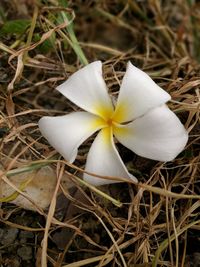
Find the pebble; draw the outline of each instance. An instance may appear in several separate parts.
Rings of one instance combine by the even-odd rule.
[[[26,243],[27,241],[27,239],[31,239],[34,238],[34,234],[32,232],[26,231],[22,231],[19,233],[19,237],[20,243]]]
[[[8,245],[14,243],[15,240],[18,234],[19,230],[15,228],[9,228],[5,229],[0,229],[0,243],[3,245]]]
[[[33,256],[32,253],[32,247],[28,246],[23,246],[25,247],[20,247],[17,251],[18,256],[23,260],[25,261],[30,260],[31,260]]]

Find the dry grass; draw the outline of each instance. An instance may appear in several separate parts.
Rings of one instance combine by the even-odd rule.
[[[199,156],[200,133],[199,120],[200,94],[199,90],[200,80],[200,11],[198,1],[128,1],[124,0],[114,1],[69,1],[69,8],[61,6],[65,1],[50,0],[38,1],[38,8],[33,1],[6,1],[2,0],[0,10],[0,23],[18,19],[28,21],[27,26],[20,33],[12,32],[12,28],[0,30],[0,130],[1,138],[0,147],[2,170],[2,176],[20,170],[25,167],[28,171],[34,164],[38,168],[44,164],[50,164],[57,172],[57,183],[49,211],[36,208],[38,212],[29,212],[8,203],[2,203],[0,211],[1,228],[11,227],[35,233],[30,245],[34,250],[32,261],[22,262],[20,266],[43,266],[67,267],[90,266],[182,266],[198,266],[200,218],[200,186]],[[105,79],[111,93],[116,95],[128,60],[144,70],[171,95],[173,100],[168,105],[177,114],[188,130],[190,138],[186,148],[173,162],[161,163],[142,158],[119,146],[120,152],[130,171],[136,174],[141,183],[137,186],[129,183],[118,184],[100,188],[98,192],[79,181],[91,140],[84,144],[74,165],[70,165],[60,159],[54,150],[42,137],[38,129],[37,122],[43,116],[64,114],[77,108],[55,91],[55,87],[81,66],[86,63],[86,57],[89,62],[99,59],[104,62]],[[63,172],[67,172],[76,190],[72,192],[64,190],[62,198],[69,205],[62,209],[56,206],[56,198]],[[61,20],[61,13],[66,15],[73,20],[76,36],[82,47],[84,55],[74,41],[72,28],[67,27],[68,23]],[[0,247],[2,266],[9,266],[8,255],[16,256],[14,251]],[[20,222],[19,217],[32,218],[34,222],[30,223],[25,219]],[[109,195],[115,199],[108,200],[105,195]],[[56,160],[51,159],[56,156]]]

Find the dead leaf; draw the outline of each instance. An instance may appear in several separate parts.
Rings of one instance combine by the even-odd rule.
[[[40,170],[36,170],[24,173],[17,174],[12,176],[8,178],[10,182],[28,196],[27,198],[19,193],[2,179],[0,181],[0,198],[8,201],[5,202],[10,202],[29,210],[36,210],[35,206],[28,198],[30,198],[39,208],[46,209],[49,205],[51,201],[56,184],[56,174],[54,170],[49,166],[44,166]],[[62,178],[62,182],[67,190],[75,185],[71,182],[65,173]],[[24,187],[27,180],[28,182]]]

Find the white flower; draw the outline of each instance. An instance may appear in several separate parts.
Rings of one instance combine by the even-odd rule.
[[[89,137],[100,129],[88,153],[86,165],[86,171],[99,175],[128,178],[138,181],[127,170],[115,146],[113,136],[122,144],[137,154],[141,156],[160,161],[169,161],[174,159],[184,148],[188,139],[188,135],[185,129],[177,117],[165,104],[170,99],[170,95],[158,86],[154,82],[148,75],[134,66],[129,61],[121,86],[115,108],[108,94],[105,82],[102,76],[102,64],[99,60],[86,66],[75,73],[65,82],[56,89],[67,98],[85,111],[74,112],[63,116],[53,117],[44,117],[40,119],[39,124],[40,131],[49,142],[67,161],[72,162],[75,160],[79,146]],[[116,182],[115,180],[111,180],[95,177],[84,173],[84,179],[95,186]]]

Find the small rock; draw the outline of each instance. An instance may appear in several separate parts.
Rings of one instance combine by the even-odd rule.
[[[26,243],[27,241],[27,239],[31,239],[34,238],[34,234],[32,232],[26,231],[21,231],[19,234],[20,243]]]
[[[194,254],[193,252],[193,258],[192,256],[193,260],[193,266],[196,267],[200,267],[200,253],[199,252],[195,252]]]
[[[2,245],[8,245],[14,243],[15,240],[19,231],[18,229],[14,228],[10,228],[6,229],[1,229],[0,235],[1,237],[0,241]]]
[[[21,265],[20,261],[17,257],[13,258],[12,257],[10,258],[4,259],[5,266],[8,267],[20,267]]]
[[[32,248],[29,246],[23,246],[25,247],[20,247],[17,251],[18,256],[20,256],[22,260],[28,260],[32,259]]]

